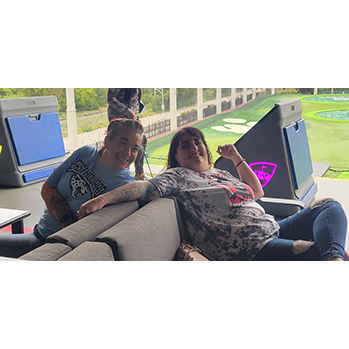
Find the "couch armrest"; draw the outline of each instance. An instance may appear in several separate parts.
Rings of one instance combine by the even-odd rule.
[[[175,204],[174,200],[169,198],[159,198],[150,202],[137,211],[97,237],[96,241],[107,243],[113,250],[115,260],[128,261],[168,261],[173,260],[181,241]]]
[[[114,261],[114,257],[113,252],[109,245],[99,242],[94,242],[86,241],[80,245],[76,248],[62,257],[57,260],[59,261]]]
[[[68,245],[73,249],[86,241],[93,241],[100,234],[125,218],[137,210],[139,206],[137,200],[132,202],[124,203],[106,206],[100,210],[88,216],[57,232],[46,238],[45,242],[54,243],[59,242]]]
[[[18,258],[22,260],[43,261],[55,261],[57,260],[66,254],[72,251],[71,247],[61,243],[46,243],[29,252]]]
[[[300,200],[293,199],[275,198],[267,197],[263,197],[259,199],[259,200],[264,203],[276,204],[285,205],[289,205],[298,207],[302,209],[305,208],[305,203]]]
[[[266,213],[268,213],[275,216],[276,219],[279,220],[294,214],[305,208],[307,206],[301,200],[293,199],[275,198],[267,197],[263,197],[258,200],[258,203],[265,209]]]

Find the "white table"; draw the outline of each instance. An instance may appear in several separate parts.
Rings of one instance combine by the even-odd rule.
[[[18,210],[14,209],[0,208],[0,229],[10,225],[12,226],[12,233],[22,233],[24,232],[23,225],[23,219],[31,215],[30,211]]]

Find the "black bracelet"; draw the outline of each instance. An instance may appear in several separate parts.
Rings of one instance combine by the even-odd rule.
[[[241,163],[245,161],[244,157],[236,166],[235,164],[235,168],[237,168]]]

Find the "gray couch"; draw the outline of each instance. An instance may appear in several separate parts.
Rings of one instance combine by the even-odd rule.
[[[168,261],[173,260],[182,239],[190,240],[179,210],[179,206],[175,198],[161,198],[152,201],[140,208],[137,201],[115,205],[109,205],[50,236],[46,240],[45,244],[20,257],[21,260],[46,261],[140,261]]]

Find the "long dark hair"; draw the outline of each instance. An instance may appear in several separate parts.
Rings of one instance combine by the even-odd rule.
[[[130,102],[132,97],[136,94],[137,94],[140,102],[141,98],[141,88],[124,88],[125,92],[124,98],[124,102],[127,106]]]
[[[135,131],[135,133],[142,135],[144,131],[142,124],[137,120],[120,118],[116,118],[111,120],[107,128],[103,146],[100,150],[99,153],[101,155],[105,149],[105,145],[106,139],[112,140],[121,132],[123,127],[130,129]]]
[[[179,143],[179,138],[183,133],[187,132],[191,135],[200,138],[205,146],[207,152],[209,165],[213,164],[212,163],[212,155],[206,143],[204,135],[202,131],[194,127],[184,127],[184,128],[178,131],[177,132],[173,137],[170,146],[167,161],[166,169],[172,168],[179,167],[179,165],[175,157]]]

